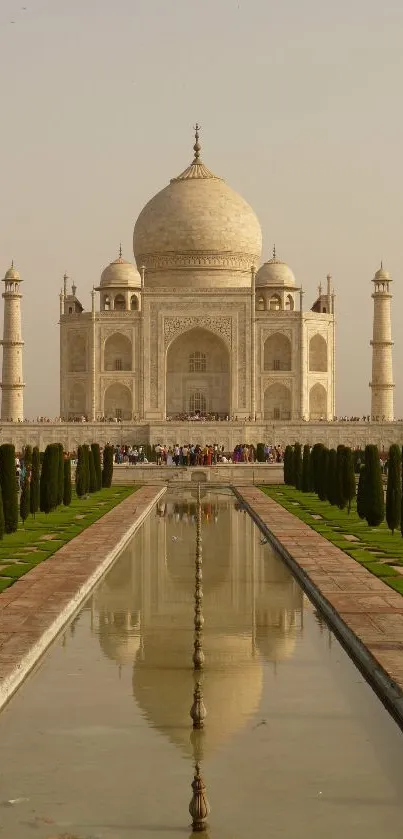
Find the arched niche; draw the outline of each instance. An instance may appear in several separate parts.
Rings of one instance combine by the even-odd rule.
[[[124,295],[120,294],[117,294],[114,299],[114,310],[121,311],[125,311],[126,309],[126,303]]]
[[[196,399],[201,408],[200,413],[212,413],[225,416],[230,414],[230,363],[229,352],[223,340],[207,329],[194,328],[177,337],[170,345],[167,352],[166,367],[166,416],[192,413],[191,409]]]
[[[86,393],[84,385],[80,383],[75,383],[70,386],[68,402],[68,409],[69,417],[73,419],[81,417],[86,415]]]
[[[76,334],[73,332],[68,335],[68,368],[69,372],[86,372],[87,368],[87,347],[86,336],[82,334]]]
[[[289,388],[280,383],[270,385],[265,391],[264,396],[264,418],[271,420],[287,420],[291,419],[291,392]]]
[[[281,309],[281,299],[279,295],[277,294],[273,294],[269,299],[269,310],[272,311],[280,311]]]
[[[294,311],[295,306],[294,305],[294,299],[292,294],[288,294],[285,299],[285,310],[288,311]]]
[[[132,370],[132,344],[129,338],[119,333],[114,333],[105,341],[104,352],[104,371],[128,371]]]
[[[139,308],[139,303],[137,295],[132,295],[130,301],[130,307],[132,311],[137,311]]]
[[[289,338],[280,332],[276,332],[267,338],[264,345],[264,370],[291,370],[292,354],[291,342]]]
[[[265,309],[265,301],[263,296],[261,295],[260,294],[257,298],[257,305],[256,307],[258,311],[264,311]]]
[[[309,370],[312,372],[327,372],[328,368],[327,351],[327,343],[324,337],[320,334],[316,334],[310,339],[309,346]]]
[[[309,416],[311,420],[315,420],[326,419],[327,415],[327,393],[325,388],[321,383],[316,383],[311,389],[309,395]]]
[[[127,386],[117,383],[115,383],[106,389],[104,397],[104,416],[108,419],[115,418],[121,420],[132,420],[132,395],[130,390]]]

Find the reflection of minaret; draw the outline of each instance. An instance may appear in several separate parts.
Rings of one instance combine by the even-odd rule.
[[[372,353],[372,380],[370,385],[372,389],[371,406],[371,418],[383,421],[394,421],[393,394],[392,347],[391,332],[391,296],[389,288],[391,278],[388,272],[384,270],[382,265],[373,278],[374,290],[372,296],[374,303]]]
[[[4,276],[5,290],[3,294],[4,303],[3,346],[2,384],[1,382],[2,393],[1,420],[14,422],[23,421],[24,417],[23,406],[23,396],[22,359],[23,345],[21,329],[21,309],[20,276],[13,264]]]

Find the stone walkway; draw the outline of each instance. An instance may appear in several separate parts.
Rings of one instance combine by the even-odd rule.
[[[249,506],[256,520],[267,528],[274,538],[273,543],[284,550],[280,550],[286,560],[293,560],[302,573],[302,578],[311,583],[328,607],[328,613],[335,618],[340,617],[344,625],[353,635],[358,642],[354,650],[347,640],[347,645],[369,679],[373,678],[380,683],[373,685],[387,702],[393,700],[395,714],[403,723],[403,597],[373,575],[361,565],[259,490],[252,488],[238,487],[236,491],[241,499]],[[377,663],[390,684],[390,696],[385,697],[381,679],[377,678]],[[362,644],[370,654],[366,663],[363,658]]]
[[[154,485],[141,488],[64,546],[52,556],[31,570],[8,589],[0,594],[0,707],[5,703],[78,607],[97,581],[106,570],[144,519],[155,502],[165,490]]]

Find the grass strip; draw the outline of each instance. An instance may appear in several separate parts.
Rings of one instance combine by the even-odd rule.
[[[396,569],[396,566],[403,565],[403,540],[399,530],[393,534],[388,529],[386,523],[382,523],[378,528],[370,528],[365,521],[360,519],[353,504],[350,514],[326,502],[320,501],[315,493],[303,493],[293,487],[270,485],[259,487],[263,492],[326,539],[367,569],[396,591],[403,594],[403,578]],[[356,537],[360,542],[351,541],[344,538],[344,534]],[[313,518],[320,514],[321,519]]]
[[[74,491],[71,506],[61,507],[49,514],[38,513],[35,518],[29,516],[23,528],[22,523],[15,533],[5,535],[0,544],[0,593],[34,567],[54,554],[62,547],[119,504],[136,491],[140,487],[131,485],[103,489],[85,498],[78,498]],[[29,552],[27,548],[35,549]]]

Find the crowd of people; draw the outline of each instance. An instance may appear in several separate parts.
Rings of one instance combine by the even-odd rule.
[[[193,414],[182,413],[174,416],[168,416],[165,421],[170,422],[193,422],[204,423],[213,422],[250,423],[254,421],[251,416],[239,420],[237,416],[224,415],[212,413],[206,414],[197,413]],[[86,415],[72,416],[67,419],[59,416],[54,418],[43,416],[38,416],[32,420],[27,418],[17,422],[45,424],[56,423],[87,423],[93,421]],[[376,416],[366,415],[360,416],[345,416],[334,416],[332,422],[354,423],[385,422],[386,420],[385,416]],[[94,421],[100,423],[121,424],[122,422],[127,423],[142,423],[142,420],[135,415],[128,419],[124,419],[117,417],[98,416]],[[324,416],[314,419],[309,419],[303,418],[304,423],[328,422]],[[403,422],[402,417],[392,422]],[[5,419],[3,422],[12,422],[12,420]]]
[[[217,443],[210,445],[189,444],[171,446],[157,443],[155,446],[127,445],[116,446],[114,450],[114,460],[117,465],[128,464],[132,465],[154,463],[159,466],[208,466],[231,463],[254,463],[257,459],[255,446],[246,444],[238,444],[231,453]],[[282,463],[284,458],[284,449],[280,446],[272,446],[265,444],[263,450],[263,462],[272,463]]]

